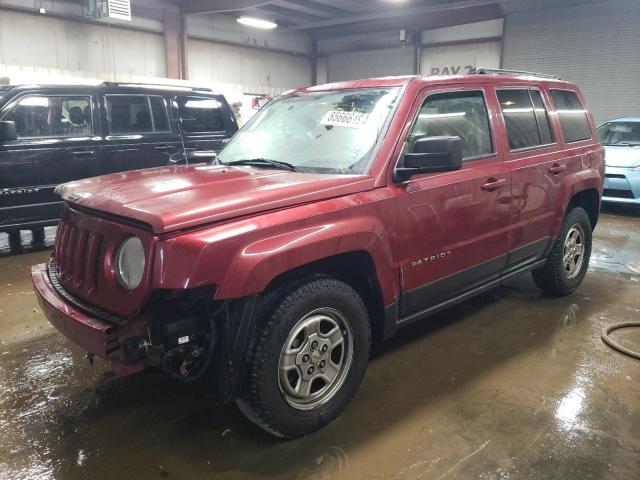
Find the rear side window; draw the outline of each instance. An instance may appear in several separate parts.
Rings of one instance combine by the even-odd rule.
[[[15,122],[18,138],[53,137],[85,137],[93,134],[90,97],[86,96],[39,96],[31,95],[23,98],[8,112],[3,116],[2,120]]]
[[[553,143],[553,137],[551,131],[548,113],[541,96],[540,92],[536,90],[530,90],[530,94],[534,108],[539,132],[541,144],[545,145]]]
[[[187,133],[205,133],[223,131],[225,130],[221,109],[221,103],[215,99],[211,98],[193,97],[185,97],[181,96],[177,98],[179,113],[183,130]]]
[[[552,139],[547,112],[540,94],[537,90],[511,90],[497,90],[497,95],[501,106],[511,150],[529,148],[552,143]]]
[[[162,132],[169,131],[169,127],[165,103],[163,98],[158,96],[128,95],[106,95],[107,114],[109,119],[110,133],[115,134],[146,133]]]
[[[462,140],[462,148],[463,158],[470,158],[484,156],[493,153],[493,147],[491,133],[483,92],[452,92],[434,94],[427,97],[420,110],[415,123],[407,139],[410,148],[418,138],[426,136],[459,136]]]
[[[572,91],[558,90],[551,90],[551,95],[561,126],[564,138],[566,142],[574,142],[591,138],[591,134],[586,111],[581,104],[579,99],[576,93]]]

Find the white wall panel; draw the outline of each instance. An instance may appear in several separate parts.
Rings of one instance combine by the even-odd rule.
[[[566,7],[507,13],[503,64],[505,68],[526,70],[558,75],[579,85],[597,122],[602,122],[614,117],[640,114],[640,0],[614,0]]]
[[[140,76],[165,77],[164,43],[161,35],[106,26],[76,22],[0,10],[0,64],[18,65],[72,71],[90,72],[97,76],[113,79],[123,76]]]
[[[338,53],[328,55],[328,80],[332,82],[373,77],[404,75],[412,75],[414,68],[414,47],[398,48]]]
[[[197,82],[227,83],[242,86],[245,93],[260,94],[271,94],[293,88],[310,85],[310,72],[309,59],[305,56],[271,52],[249,48],[219,44],[198,40],[189,40],[189,58],[190,80]]]
[[[504,20],[500,18],[491,20],[434,29],[423,31],[421,35],[422,44],[431,44],[481,39],[487,39],[493,37],[500,37],[503,32],[503,26]]]
[[[162,35],[98,24],[92,24],[15,12],[0,9],[0,76],[8,76],[13,83],[93,83],[102,80],[181,83],[178,81],[165,79],[164,39]],[[310,61],[306,55],[281,53],[255,48],[236,46],[208,41],[189,39],[189,59],[190,79],[188,84],[208,86],[227,95],[231,101],[241,101],[244,92],[271,95],[293,88],[310,85]],[[326,70],[319,70],[319,78],[326,80]],[[306,45],[298,43],[298,48],[305,49]]]

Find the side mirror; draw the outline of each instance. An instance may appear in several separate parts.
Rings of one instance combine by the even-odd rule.
[[[395,168],[394,175],[394,181],[399,182],[406,180],[416,174],[459,170],[462,165],[462,141],[460,137],[456,136],[450,136],[426,137],[417,138],[413,144],[412,151],[405,154],[402,162],[403,166]]]
[[[17,132],[14,121],[0,121],[0,144],[7,142],[14,141],[18,139]]]

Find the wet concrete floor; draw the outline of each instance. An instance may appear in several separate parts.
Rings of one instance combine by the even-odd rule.
[[[358,395],[342,416],[324,430],[296,441],[277,441],[247,422],[235,406],[209,406],[198,387],[185,386],[157,374],[145,373],[125,378],[113,377],[103,362],[90,366],[83,354],[46,323],[33,296],[28,273],[30,265],[48,259],[49,250],[1,256],[0,267],[0,479],[443,479],[447,478],[480,479],[633,479],[640,478],[640,362],[612,351],[599,340],[602,327],[616,322],[640,319],[640,211],[616,209],[604,214],[596,231],[592,267],[582,287],[572,296],[558,299],[540,295],[528,275],[401,332],[374,355]],[[616,336],[626,345],[640,350],[640,332],[629,330]]]

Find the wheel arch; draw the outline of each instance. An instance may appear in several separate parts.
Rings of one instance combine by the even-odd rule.
[[[332,277],[344,282],[354,289],[363,300],[368,312],[371,325],[371,329],[374,340],[377,341],[383,338],[385,321],[384,306],[382,293],[373,259],[369,252],[362,250],[355,250],[313,261],[281,273],[272,279],[267,285],[263,293],[264,296],[277,293],[300,281],[319,275],[324,275]]]
[[[565,214],[573,208],[580,207],[586,211],[589,217],[592,229],[594,229],[598,221],[600,210],[600,194],[596,188],[587,188],[589,189],[582,190],[574,194],[569,201]]]

